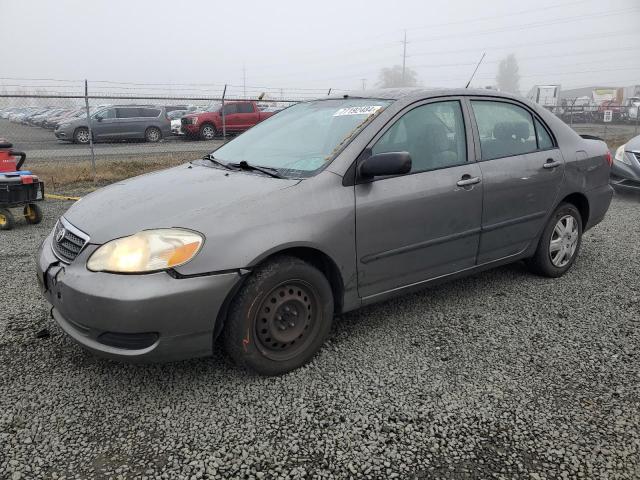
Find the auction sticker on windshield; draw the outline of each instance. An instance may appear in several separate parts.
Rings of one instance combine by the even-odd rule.
[[[372,115],[383,107],[379,105],[372,105],[370,106],[357,106],[341,108],[334,113],[333,116],[360,115]]]

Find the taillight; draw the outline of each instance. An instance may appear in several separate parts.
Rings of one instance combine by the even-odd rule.
[[[606,159],[609,166],[610,167],[611,167],[613,163],[613,159],[610,151],[607,151],[606,155]]]

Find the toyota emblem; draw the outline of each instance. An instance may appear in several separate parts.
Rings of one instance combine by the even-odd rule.
[[[57,243],[60,243],[64,238],[66,234],[66,229],[63,227],[61,227],[57,233],[55,239]]]

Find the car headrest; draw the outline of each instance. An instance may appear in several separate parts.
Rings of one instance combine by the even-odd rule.
[[[430,145],[431,145],[431,150],[435,152],[441,152],[445,151],[449,149],[449,139],[448,139],[446,127],[442,124],[438,122],[429,122],[426,127],[426,131]]]
[[[493,134],[495,139],[504,141],[511,140],[524,140],[528,139],[530,135],[529,128],[529,124],[526,122],[500,122],[495,124]]]

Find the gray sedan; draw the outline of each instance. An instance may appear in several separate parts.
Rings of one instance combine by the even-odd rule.
[[[611,172],[611,183],[616,187],[631,190],[640,191],[640,136],[636,136],[630,140],[625,144],[620,146],[615,153],[614,160]]]
[[[563,276],[577,258],[583,233],[603,219],[613,195],[609,180],[611,158],[603,141],[582,138],[548,111],[522,99],[487,90],[385,91],[300,103],[277,114],[203,158],[178,167],[121,182],[88,195],[66,212],[38,251],[38,277],[57,324],[79,344],[98,354],[122,359],[165,360],[211,355],[218,335],[230,356],[239,364],[266,375],[280,374],[308,363],[328,335],[335,315],[439,282],[524,259],[534,273],[550,277]]]

